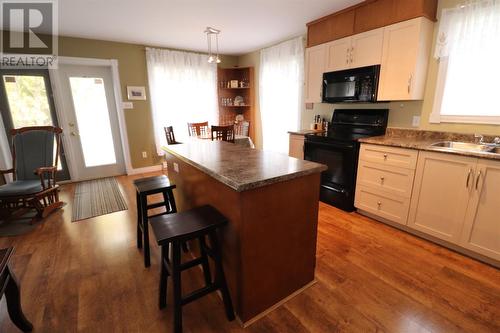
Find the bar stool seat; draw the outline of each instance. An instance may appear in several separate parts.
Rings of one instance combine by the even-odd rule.
[[[137,246],[140,250],[144,246],[144,263],[145,267],[150,267],[150,258],[149,235],[148,220],[152,217],[175,213],[177,212],[173,191],[172,191],[177,185],[172,184],[167,176],[163,175],[159,176],[153,176],[134,180],[133,183],[136,189],[137,219]],[[150,195],[159,194],[159,193],[163,194],[163,201],[150,204],[147,203],[147,197]],[[149,216],[148,215],[148,209],[164,207],[165,211],[161,213]]]
[[[235,317],[229,292],[223,270],[221,253],[216,231],[227,223],[227,218],[211,206],[206,205],[183,212],[155,217],[151,219],[151,225],[158,244],[161,248],[161,260],[159,305],[160,309],[167,306],[167,286],[168,276],[172,276],[174,299],[174,319],[173,324],[175,333],[182,332],[182,306],[187,304],[214,291],[220,290],[224,304],[227,318],[231,322]],[[206,286],[183,297],[181,290],[181,271],[202,265]],[[187,262],[181,263],[181,246],[185,241],[198,239],[200,253],[200,257]],[[212,281],[208,257],[214,260],[215,276]],[[210,246],[205,242],[208,235]],[[170,257],[170,245],[172,249],[172,254]]]

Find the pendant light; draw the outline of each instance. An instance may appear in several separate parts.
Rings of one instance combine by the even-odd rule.
[[[207,34],[208,54],[208,62],[211,63],[221,63],[220,56],[219,58],[218,40],[218,36],[220,32],[220,30],[211,27],[207,27],[205,31],[203,31]],[[212,48],[212,44],[214,40],[215,44],[215,53]]]

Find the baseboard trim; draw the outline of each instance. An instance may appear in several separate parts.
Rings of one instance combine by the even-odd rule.
[[[162,165],[156,165],[147,167],[132,169],[127,171],[127,175],[132,175],[146,173],[154,172],[163,170],[162,169]]]
[[[237,319],[239,323],[242,328],[246,328],[267,315],[268,314],[288,301],[304,291],[315,284],[316,284],[317,280],[315,278],[314,280],[310,282],[301,288],[297,290],[283,299],[262,312],[254,317],[245,322],[243,322],[237,315]]]

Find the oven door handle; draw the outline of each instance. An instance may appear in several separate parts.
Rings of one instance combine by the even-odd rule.
[[[309,141],[306,141],[305,144],[308,145],[313,145],[331,148],[351,149],[355,148],[355,146],[351,144],[330,143],[325,143]]]
[[[346,191],[344,189],[340,190],[342,189],[337,189],[333,187],[325,185],[321,185],[321,187],[326,189],[331,190],[335,192],[344,194]]]

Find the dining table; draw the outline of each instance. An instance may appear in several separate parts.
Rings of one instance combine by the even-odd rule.
[[[249,136],[241,135],[235,135],[235,144],[238,145],[249,148],[255,148],[255,146],[252,140]],[[211,135],[200,135],[193,138],[204,140],[212,140]]]

